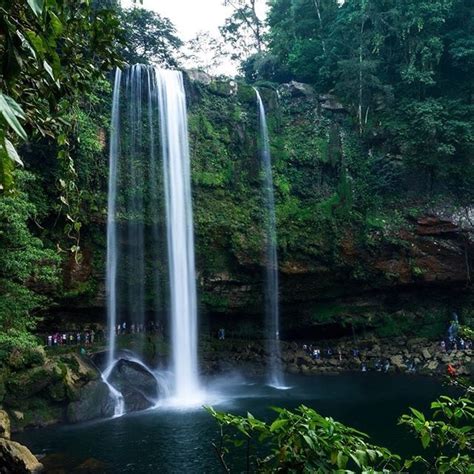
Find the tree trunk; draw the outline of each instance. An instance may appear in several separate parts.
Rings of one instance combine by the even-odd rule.
[[[321,41],[324,54],[327,54],[326,45],[323,34],[323,26],[321,13],[320,4],[320,0],[313,0],[314,5],[316,10],[320,26],[321,36]]]

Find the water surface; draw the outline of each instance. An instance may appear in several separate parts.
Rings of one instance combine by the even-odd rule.
[[[422,450],[404,428],[397,426],[397,419],[411,406],[426,411],[431,401],[439,395],[448,392],[436,379],[414,376],[368,373],[331,376],[288,376],[287,383],[293,388],[286,390],[276,390],[262,384],[261,380],[246,381],[239,377],[208,380],[209,402],[218,410],[244,414],[248,410],[256,416],[268,419],[274,416],[270,406],[294,408],[303,403],[327,415],[370,434],[374,443],[385,445],[397,453],[406,454]],[[203,409],[183,410],[162,407],[157,409],[113,419],[73,426],[63,426],[31,431],[17,435],[15,439],[26,444],[37,454],[60,453],[62,466],[68,472],[88,458],[94,458],[103,462],[108,467],[97,472],[112,473],[217,473],[221,471],[211,444],[218,434],[215,422]]]

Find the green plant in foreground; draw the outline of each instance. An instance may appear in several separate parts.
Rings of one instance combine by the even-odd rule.
[[[333,472],[405,472],[474,473],[473,453],[474,441],[474,388],[456,382],[466,390],[464,395],[456,399],[442,396],[431,404],[432,420],[427,419],[424,414],[412,408],[411,413],[402,416],[399,423],[407,426],[421,441],[424,453],[405,460],[385,448],[370,444],[367,435],[332,419],[321,415],[314,410],[302,405],[293,412],[285,409],[273,408],[279,415],[270,423],[259,420],[249,413],[245,417],[215,411],[212,407],[205,407],[220,426],[220,442],[213,445],[223,470],[229,473],[231,469],[226,456],[230,453],[237,454],[236,450],[243,447],[246,472],[320,473]]]
[[[450,473],[454,472],[463,473],[474,473],[474,425],[474,412],[473,387],[468,387],[464,396],[457,399],[442,396],[431,404],[432,414],[432,420],[425,419],[424,414],[410,407],[411,414],[403,415],[400,420],[400,424],[408,426],[418,439],[419,438],[424,449],[431,447],[434,455],[416,456],[405,462],[405,467],[409,469],[416,464],[420,464],[424,472]]]
[[[221,428],[221,439],[219,445],[215,444],[214,447],[225,472],[232,472],[225,459],[231,448],[245,447],[246,467],[247,472],[253,471],[262,472],[347,472],[354,469],[365,472],[384,472],[400,470],[400,457],[391,453],[388,449],[369,444],[367,435],[336,421],[329,417],[324,417],[311,408],[302,405],[294,412],[279,408],[273,408],[279,415],[271,424],[258,420],[249,413],[244,417],[217,412],[212,408],[207,408],[208,412],[215,418]],[[255,442],[260,446],[257,454],[253,450]],[[263,457],[260,452],[266,452]]]

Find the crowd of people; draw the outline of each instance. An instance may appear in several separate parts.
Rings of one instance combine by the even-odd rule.
[[[344,359],[350,358],[359,360],[361,356],[361,351],[357,348],[353,348],[347,353],[343,352],[341,348],[334,349],[330,347],[321,349],[312,345],[304,344],[302,347],[303,351],[307,354],[314,360],[328,359],[335,358],[340,361]],[[361,365],[361,371],[366,372],[370,369],[380,372],[388,372],[391,366],[389,358],[378,358],[369,362],[364,361]],[[415,364],[413,360],[407,360],[406,363],[409,372],[415,372],[416,370]]]
[[[74,331],[66,331],[56,332],[49,334],[45,336],[46,342],[47,347],[74,345],[86,345],[93,344],[102,340],[103,338],[103,332],[101,331],[96,332],[92,329],[88,330]]]
[[[125,321],[124,321],[116,325],[116,335],[135,334],[157,334],[163,332],[160,324],[154,321],[150,321],[147,323],[133,323],[129,324]]]
[[[452,319],[445,338],[440,343],[440,351],[447,353],[460,350],[463,351],[472,349],[472,341],[459,336],[459,325],[457,313],[452,313]],[[348,352],[343,354],[341,348],[336,349],[329,347],[321,349],[311,344],[303,344],[302,349],[307,354],[314,360],[318,360],[326,358],[329,359],[336,357],[340,362],[345,358],[361,359],[361,351],[357,348],[353,348]],[[363,360],[361,364],[361,370],[365,372],[373,370],[380,372],[388,372],[391,366],[390,359],[386,358],[372,358],[369,360]],[[408,358],[403,360],[408,372],[414,373],[417,369],[415,360],[412,358]]]
[[[446,339],[441,340],[440,344],[440,348],[442,352],[446,352],[448,353],[452,351],[462,350],[470,350],[472,347],[472,341],[460,337],[452,340],[448,339],[444,340]]]
[[[472,347],[472,341],[464,339],[463,337],[459,335],[459,324],[458,315],[455,313],[453,313],[451,322],[447,332],[446,338],[440,342],[440,347],[443,352],[448,352],[460,350],[470,350]]]
[[[107,340],[107,334],[101,329],[97,330],[89,329],[55,331],[49,334],[44,335],[45,344],[49,347],[80,345],[89,345]],[[162,329],[159,323],[151,321],[146,324],[131,323],[130,325],[124,321],[116,326],[115,331],[116,335],[137,334],[162,334]]]

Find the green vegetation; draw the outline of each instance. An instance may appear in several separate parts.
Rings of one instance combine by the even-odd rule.
[[[402,170],[398,185],[416,193],[444,192],[466,200],[472,200],[472,163],[474,110],[472,102],[472,86],[473,60],[472,37],[474,30],[471,2],[462,0],[411,0],[407,2],[376,0],[359,0],[340,2],[333,0],[275,0],[271,5],[269,17],[269,50],[266,61],[260,56],[249,59],[243,68],[248,79],[278,80],[281,75],[313,84],[322,92],[333,90],[351,112],[365,149],[384,154],[382,179],[396,178]],[[401,157],[399,171],[394,166],[393,157]]]
[[[177,52],[182,43],[176,35],[175,27],[168,18],[163,17],[155,12],[137,7],[129,9],[119,9],[120,18],[122,25],[126,25],[123,31],[123,48],[121,52],[122,57],[128,64],[143,63],[150,64],[150,63],[173,67],[177,66]]]
[[[402,416],[399,423],[407,427],[421,443],[424,452],[405,460],[386,449],[369,443],[368,436],[329,417],[324,417],[314,410],[302,405],[294,411],[274,407],[278,415],[271,423],[256,419],[249,412],[245,417],[218,412],[211,408],[206,408],[220,426],[220,440],[213,445],[224,472],[233,472],[229,459],[246,468],[246,472],[260,472],[264,473],[285,472],[410,472],[467,473],[472,472],[472,454],[474,438],[473,426],[474,412],[473,387],[466,387],[466,394],[456,399],[443,396],[431,404],[432,418],[426,418],[424,414],[412,408],[411,413]]]
[[[59,258],[55,252],[46,248],[41,240],[33,235],[29,228],[28,223],[35,220],[37,210],[31,202],[26,191],[34,180],[33,175],[18,171],[16,175],[16,190],[0,198],[0,272],[0,346],[2,351],[9,351],[16,347],[23,347],[36,344],[31,332],[35,327],[34,312],[44,306],[47,300],[48,288],[50,296],[58,282],[58,270]]]

